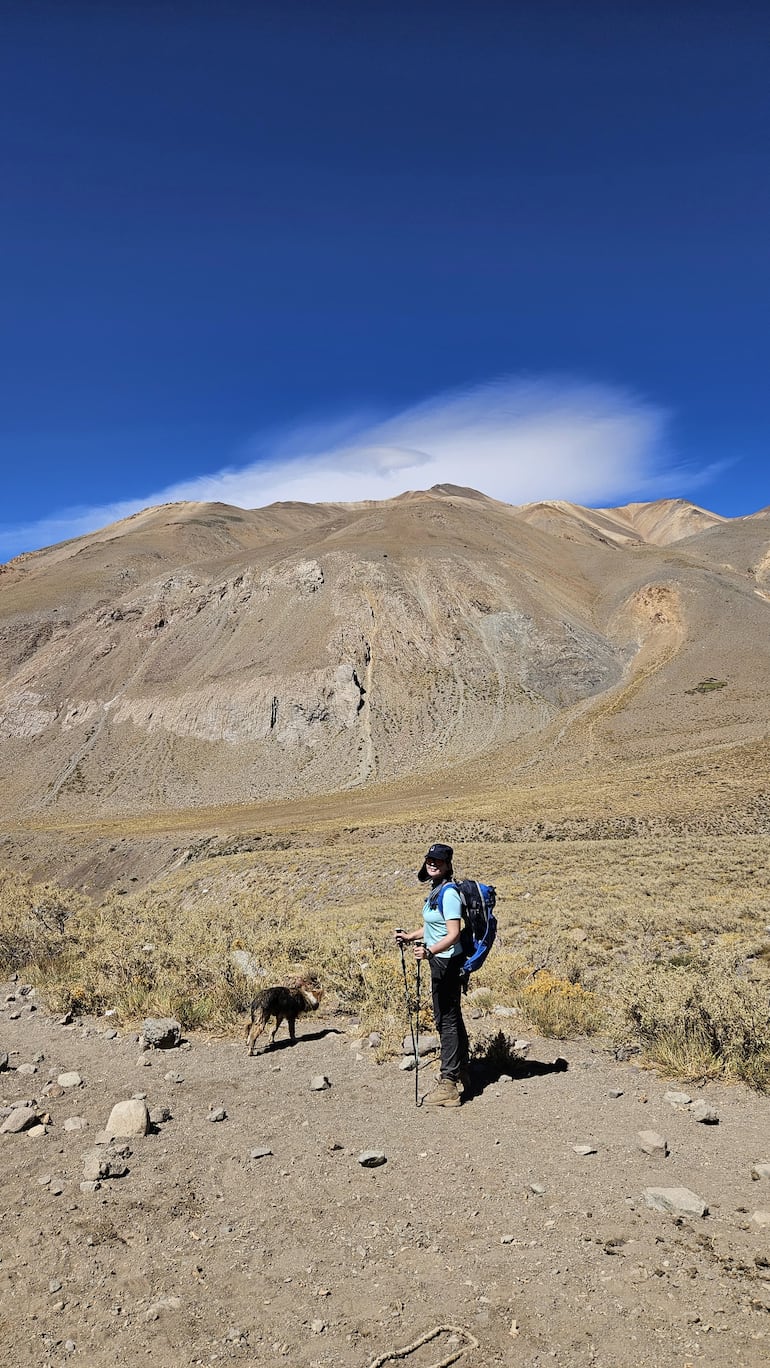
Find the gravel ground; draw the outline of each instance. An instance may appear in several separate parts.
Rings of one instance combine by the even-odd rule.
[[[299,1020],[297,1046],[281,1045],[249,1060],[242,1042],[194,1037],[177,1049],[141,1054],[136,1035],[117,1031],[109,1018],[62,1025],[10,982],[0,991],[0,1049],[10,1057],[0,1082],[3,1105],[30,1098],[52,1118],[44,1134],[1,1134],[0,1334],[6,1362],[17,1368],[154,1363],[163,1368],[218,1362],[317,1368],[368,1368],[376,1362],[425,1368],[456,1356],[463,1368],[561,1363],[572,1368],[685,1368],[689,1364],[766,1365],[770,1360],[770,1232],[753,1215],[770,1209],[770,1177],[752,1181],[752,1164],[770,1161],[770,1102],[739,1087],[686,1087],[685,1092],[716,1107],[720,1123],[708,1126],[663,1099],[671,1085],[586,1043],[535,1041],[511,1079],[486,1078],[458,1111],[414,1107],[414,1077],[391,1062],[379,1066],[351,1020],[333,1015]],[[84,1163],[115,1102],[138,1093],[172,1115],[147,1136],[130,1139],[126,1175],[82,1192]],[[691,1188],[709,1207],[705,1217],[677,1217],[647,1209],[645,1187]],[[637,1132],[651,1129],[667,1138],[668,1157],[645,1155]],[[43,1097],[46,1084],[70,1069],[83,1080],[57,1097]],[[385,1360],[438,1327],[449,1327],[407,1355]],[[365,1150],[383,1151],[387,1162],[369,1169],[357,1162]],[[85,1131],[63,1129],[73,1115],[87,1119]],[[310,1080],[326,1074],[332,1086],[312,1092]],[[487,1033],[501,1024],[489,1018],[470,1026]],[[433,1079],[428,1068],[420,1071],[421,1093]],[[549,1067],[560,1053],[568,1068]]]

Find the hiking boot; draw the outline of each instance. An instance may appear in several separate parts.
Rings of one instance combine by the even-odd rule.
[[[461,1099],[457,1084],[452,1079],[442,1079],[434,1091],[429,1094],[425,1100],[426,1105],[449,1107],[460,1107]]]

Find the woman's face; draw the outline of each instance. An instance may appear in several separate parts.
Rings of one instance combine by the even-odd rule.
[[[426,859],[426,869],[430,878],[433,879],[437,877],[445,877],[448,866],[447,861],[434,859]]]

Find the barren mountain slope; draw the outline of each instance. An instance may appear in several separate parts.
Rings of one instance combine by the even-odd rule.
[[[628,521],[628,510],[589,511],[558,504],[558,526],[481,495],[449,486],[381,503],[338,505],[285,504],[254,511],[191,503],[152,509],[102,531],[13,561],[0,573],[0,731],[7,812],[105,813],[285,798],[426,774],[486,752],[513,774],[518,766],[570,767],[682,748],[743,743],[767,731],[768,605],[762,590],[770,537],[766,519],[723,523],[661,548],[640,539],[673,524],[670,506]],[[727,687],[694,694],[687,692],[711,677]],[[675,525],[693,525],[680,507]]]

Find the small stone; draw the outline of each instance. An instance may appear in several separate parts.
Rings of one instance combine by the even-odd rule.
[[[311,1322],[311,1332],[314,1334],[322,1334],[327,1328],[326,1322],[321,1319],[313,1319]]]
[[[524,1053],[530,1049],[532,1041],[525,1038],[516,1038],[513,1043],[513,1049],[519,1053]]]
[[[687,1093],[675,1090],[669,1090],[664,1093],[663,1101],[674,1107],[688,1107],[692,1099]]]
[[[150,1123],[154,1126],[159,1126],[167,1122],[172,1119],[172,1113],[169,1107],[165,1103],[150,1109],[149,1116]]]
[[[42,1175],[36,1180],[40,1186],[48,1186],[52,1180],[50,1175]]]
[[[413,1071],[416,1066],[416,1058],[414,1054],[405,1056],[400,1062],[399,1068],[404,1071]]]
[[[145,1101],[133,1098],[116,1103],[113,1107],[105,1127],[105,1133],[111,1137],[121,1137],[142,1136],[147,1134],[149,1127],[149,1112]]]
[[[329,1089],[331,1086],[330,1082],[327,1076],[323,1075],[318,1075],[311,1078],[309,1088],[314,1091],[320,1091]]]
[[[598,1153],[596,1147],[589,1144],[577,1144],[572,1146],[573,1151],[580,1156],[587,1156]]]
[[[690,1105],[688,1110],[695,1120],[703,1124],[713,1125],[719,1123],[719,1115],[715,1108],[708,1103],[703,1098]]]
[[[54,1294],[62,1289],[62,1283],[57,1279],[51,1279],[49,1282],[49,1293]]]
[[[7,1134],[19,1133],[38,1123],[39,1117],[36,1110],[27,1106],[15,1106],[0,1126],[0,1133]]]
[[[380,1151],[365,1151],[358,1155],[358,1163],[364,1167],[377,1167],[387,1163],[387,1158],[384,1152]]]
[[[539,1183],[529,1183],[529,1190],[535,1195],[543,1195],[547,1192],[545,1186]]]
[[[624,1090],[619,1088],[614,1088],[609,1090],[608,1096],[612,1099],[616,1100],[624,1095]]]
[[[118,1034],[117,1030],[113,1028],[110,1028],[104,1031],[104,1038],[107,1040],[113,1040],[117,1038]]]
[[[227,1119],[227,1114],[226,1109],[222,1106],[217,1107],[210,1107],[207,1120],[213,1123],[221,1122]]]
[[[150,1067],[152,1062],[149,1056],[145,1054],[139,1057],[136,1062],[137,1067]]]
[[[97,1180],[82,1180],[79,1185],[80,1191],[83,1193],[92,1193],[101,1189],[101,1183]]]
[[[70,1353],[74,1353],[76,1350],[76,1344],[72,1339],[67,1339],[64,1343],[64,1347],[66,1352]]]
[[[274,1153],[271,1148],[267,1146],[254,1147],[250,1152],[250,1158],[255,1160],[270,1156]]]
[[[382,1038],[380,1033],[376,1032],[371,1032],[368,1038],[368,1043],[370,1048],[377,1048],[382,1044]]]
[[[37,1073],[37,1066],[33,1063],[23,1063],[16,1066],[16,1073],[25,1076],[29,1076]]]
[[[637,1136],[639,1147],[645,1154],[655,1157],[665,1158],[669,1151],[666,1139],[658,1133],[652,1130],[643,1130],[638,1132]]]
[[[438,1036],[434,1034],[429,1034],[425,1035],[421,1035],[417,1044],[417,1052],[421,1057],[439,1049],[440,1045],[440,1041]],[[403,1038],[402,1045],[402,1051],[405,1055],[414,1054],[414,1045],[410,1034]]]
[[[49,1188],[49,1192],[54,1196],[59,1196],[63,1194],[64,1189],[61,1181],[57,1179],[52,1179]]]
[[[172,1018],[149,1018],[144,1020],[142,1033],[146,1044],[155,1048],[166,1049],[175,1047],[180,1043],[182,1032],[182,1027],[180,1022]]]
[[[68,1089],[81,1086],[82,1080],[80,1074],[75,1071],[69,1071],[59,1075],[57,1081],[59,1086],[63,1089]]]
[[[770,1179],[770,1162],[760,1162],[752,1165],[751,1174],[752,1181],[757,1181],[761,1179]]]
[[[173,1072],[168,1072],[164,1075],[165,1081],[175,1084],[180,1084],[184,1083],[184,1076],[179,1073]]]
[[[683,1187],[674,1188],[646,1188],[643,1193],[643,1198],[647,1206],[652,1210],[679,1215],[692,1215],[700,1217],[705,1216],[708,1209],[704,1201],[690,1190]]]
[[[0,1072],[7,1071],[9,1063],[9,1057],[6,1051],[0,1051]]]
[[[770,1211],[766,1210],[757,1210],[752,1215],[751,1220],[758,1227],[763,1229],[770,1228]]]
[[[503,1245],[512,1244],[516,1238],[511,1234],[507,1234],[500,1237],[500,1243]]]
[[[247,1337],[247,1332],[239,1327],[233,1326],[229,1326],[225,1338],[226,1342],[233,1343],[239,1343],[244,1341]]]
[[[63,1096],[65,1091],[58,1083],[51,1081],[46,1084],[42,1090],[43,1097],[57,1099]]]

